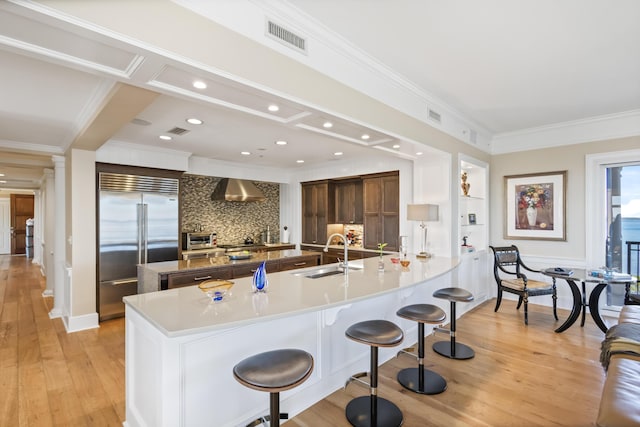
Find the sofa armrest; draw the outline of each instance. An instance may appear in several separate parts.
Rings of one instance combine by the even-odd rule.
[[[640,360],[622,355],[615,355],[611,357],[600,403],[599,412],[596,424],[600,427],[617,427],[640,426],[640,405],[638,405],[638,396],[640,396]]]

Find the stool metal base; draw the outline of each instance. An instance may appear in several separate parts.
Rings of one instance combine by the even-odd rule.
[[[346,417],[352,426],[359,427],[398,427],[402,425],[403,421],[403,415],[399,408],[393,403],[386,399],[375,396],[361,396],[352,400],[347,404],[346,411]],[[375,405],[375,415],[372,411],[372,404]],[[375,423],[371,423],[374,416],[376,419]]]
[[[400,371],[397,376],[397,379],[400,384],[407,389],[420,394],[432,395],[441,393],[445,391],[447,387],[446,380],[440,375],[430,370],[418,367],[419,368],[407,368]]]
[[[271,421],[271,417],[270,415],[266,415],[264,416],[259,418],[246,425],[245,427],[270,426],[274,424],[269,421]],[[280,413],[279,420],[289,420],[288,413]],[[279,422],[278,424],[275,425],[279,425]]]
[[[440,341],[433,344],[433,350],[437,353],[448,358],[460,360],[469,359],[473,358],[475,354],[474,350],[468,346],[464,344],[459,343],[455,343],[455,350],[452,356],[452,348],[451,342],[447,341]]]

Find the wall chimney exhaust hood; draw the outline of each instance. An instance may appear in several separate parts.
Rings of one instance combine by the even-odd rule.
[[[219,182],[211,195],[211,200],[216,201],[237,201],[244,202],[261,201],[265,200],[265,197],[261,191],[257,188],[253,182],[247,180],[228,178],[222,178]]]

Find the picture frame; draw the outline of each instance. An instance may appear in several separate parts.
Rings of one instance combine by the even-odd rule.
[[[476,214],[474,213],[469,213],[468,216],[468,224],[471,225],[475,225],[476,223]]]
[[[505,218],[504,239],[521,239],[566,241],[566,194],[567,170],[551,172],[504,176]]]

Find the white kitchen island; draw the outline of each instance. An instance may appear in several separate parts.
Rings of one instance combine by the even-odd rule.
[[[351,374],[368,370],[369,348],[345,338],[344,332],[351,324],[368,319],[385,319],[393,321],[405,330],[405,345],[416,341],[416,324],[399,318],[394,314],[400,306],[416,303],[433,303],[448,311],[447,302],[432,298],[433,290],[452,285],[451,272],[460,264],[457,258],[420,259],[410,256],[411,264],[407,269],[392,263],[389,256],[385,256],[385,272],[378,272],[376,257],[353,262],[348,275],[341,274],[314,279],[303,277],[304,273],[326,266],[268,274],[269,286],[266,294],[254,294],[251,290],[251,278],[236,279],[230,296],[221,302],[213,303],[195,286],[130,296],[124,299],[126,306],[126,427],[241,426],[268,412],[269,395],[242,386],[233,378],[232,367],[241,360],[256,353],[281,348],[300,348],[314,355],[315,367],[312,376],[301,386],[281,394],[281,411],[293,416],[340,388]],[[380,348],[380,364],[394,356],[399,348]]]

